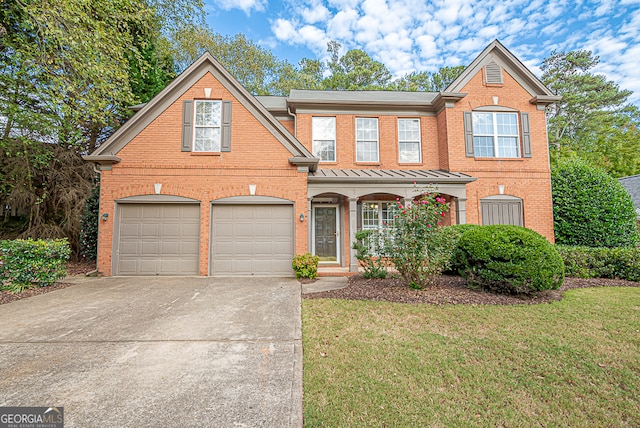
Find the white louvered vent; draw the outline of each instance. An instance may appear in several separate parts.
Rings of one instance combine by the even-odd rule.
[[[492,61],[485,66],[485,83],[490,84],[503,84],[502,69],[496,62]]]

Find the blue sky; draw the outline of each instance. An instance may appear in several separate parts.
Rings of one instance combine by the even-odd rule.
[[[295,64],[303,57],[325,59],[327,42],[335,39],[346,49],[361,48],[381,62],[397,77],[412,71],[435,71],[444,66],[467,65],[494,39],[498,39],[539,77],[541,61],[554,50],[588,49],[599,56],[601,61],[595,71],[618,83],[621,88],[635,91],[630,100],[640,106],[640,0],[567,1],[563,0],[336,0],[205,0],[209,23],[213,31],[227,35],[241,33],[273,52],[277,57]]]

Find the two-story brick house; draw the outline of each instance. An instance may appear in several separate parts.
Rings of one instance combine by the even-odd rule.
[[[291,275],[291,257],[308,251],[320,256],[323,264],[358,270],[351,244],[358,229],[375,228],[392,219],[395,199],[412,200],[426,184],[435,187],[452,205],[445,223],[521,224],[554,240],[549,164],[544,109],[558,99],[519,61],[496,40],[487,47],[443,93],[375,91],[365,92],[292,90],[288,97],[253,97],[208,53],[201,57],[139,111],[86,160],[98,164],[101,171],[101,187],[98,268],[104,275]]]

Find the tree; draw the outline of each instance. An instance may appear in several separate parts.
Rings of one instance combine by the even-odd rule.
[[[94,173],[91,166],[82,161],[81,155],[91,152],[132,113],[126,107],[154,95],[168,81],[171,64],[162,61],[167,57],[156,54],[156,45],[162,44],[156,6],[164,3],[141,0],[114,0],[106,2],[87,2],[79,0],[17,0],[3,3],[0,14],[0,149],[4,155],[0,159],[0,203],[19,215],[19,219],[1,231],[2,237],[68,237],[74,250],[78,251],[78,234],[83,201],[90,189]]]
[[[633,148],[638,147],[637,132],[640,115],[637,108],[626,104],[631,91],[620,89],[618,85],[601,75],[593,74],[592,70],[599,62],[599,58],[586,49],[571,52],[555,51],[542,63],[542,82],[556,94],[562,96],[562,101],[549,107],[547,111],[550,153],[554,165],[561,159],[577,156],[604,167],[616,175],[630,171],[635,173],[640,171],[625,167],[615,160],[620,149],[630,155],[626,162],[636,165],[640,162],[640,152]],[[629,149],[622,149],[628,145]]]
[[[322,84],[324,89],[337,90],[382,90],[387,89],[392,77],[385,65],[372,59],[366,52],[358,49],[350,50],[340,57],[339,53],[341,45],[334,41],[328,42],[328,51],[331,57],[328,63],[328,68],[331,74],[323,80]]]
[[[436,72],[412,72],[398,79],[394,84],[395,90],[412,91],[440,92],[445,90],[462,72],[467,67],[461,66],[454,67],[442,67]]]
[[[593,167],[584,160],[573,159],[561,162],[552,172],[553,208],[556,242],[560,244],[596,247],[632,247],[638,245],[637,215],[631,197],[619,181],[607,174],[604,170]]]

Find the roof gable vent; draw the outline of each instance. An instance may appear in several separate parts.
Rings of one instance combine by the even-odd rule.
[[[492,61],[484,67],[485,71],[485,84],[503,84],[502,69],[495,61]]]

